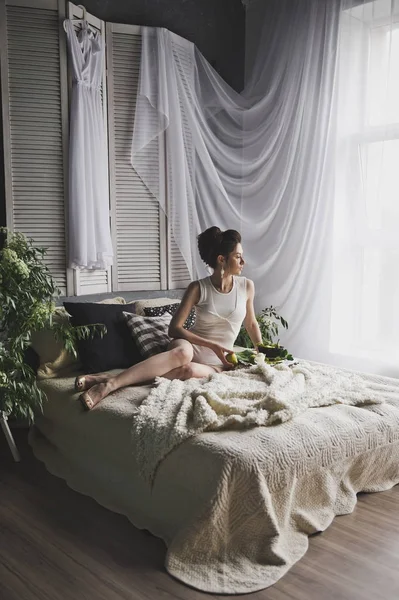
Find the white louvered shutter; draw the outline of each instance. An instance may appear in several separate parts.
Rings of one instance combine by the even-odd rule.
[[[65,50],[60,39],[59,22],[63,15],[56,0],[14,0],[7,0],[0,4],[2,71],[2,87],[7,225],[11,228],[32,237],[37,245],[48,249],[45,260],[63,294],[71,292],[71,281],[67,282],[65,211],[65,152],[67,140],[67,103],[62,101],[66,96]]]
[[[115,267],[113,271],[113,289],[121,291],[128,290],[153,290],[166,288],[166,252],[165,219],[157,201],[131,166],[131,150],[136,101],[139,79],[141,48],[141,37],[140,28],[133,25],[107,24],[108,105],[109,117],[109,161],[113,236],[116,253]],[[158,172],[160,163],[164,163],[161,144],[156,139],[152,146],[152,160],[144,167]]]
[[[186,287],[190,282],[190,275],[185,261],[174,239],[170,226],[168,226],[168,254],[169,258],[168,265],[168,288],[173,289]],[[194,67],[192,58],[191,45],[186,46],[186,41],[180,37],[181,43],[176,42],[172,45],[178,67],[184,71],[183,84],[188,94],[190,94],[190,90],[187,82],[193,79],[194,71]],[[195,157],[194,148],[192,142],[192,136],[187,117],[182,109],[182,120],[183,138],[189,174],[194,185],[195,170],[194,157]],[[193,224],[191,219],[190,227],[193,232]]]
[[[105,270],[74,270],[74,287],[76,295],[83,295],[101,293],[111,291],[112,287],[111,280],[111,269]],[[68,18],[72,20],[79,20],[85,18],[91,27],[100,32],[103,37],[105,37],[105,22],[96,17],[88,12],[84,16],[83,8],[68,1]],[[101,92],[105,131],[107,136],[108,121],[107,116],[107,97],[106,88],[107,84],[106,69],[106,62],[104,59],[104,69],[102,81]],[[74,23],[74,27],[76,34],[82,25],[78,23]],[[70,94],[72,80],[70,74]]]

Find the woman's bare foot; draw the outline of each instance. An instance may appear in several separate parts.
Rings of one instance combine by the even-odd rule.
[[[107,382],[102,382],[104,383],[94,384],[90,389],[90,391],[87,391],[80,396],[79,399],[85,408],[85,409],[90,410],[96,406],[100,401],[110,394],[112,390]]]
[[[75,382],[75,391],[80,391],[82,392],[89,389],[95,385],[101,383],[108,381],[108,376],[104,374],[98,374],[94,375],[88,375],[80,376],[76,377]]]

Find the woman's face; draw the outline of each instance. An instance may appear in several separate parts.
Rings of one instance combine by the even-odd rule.
[[[234,251],[229,254],[228,259],[226,265],[226,269],[230,274],[235,275],[240,275],[245,263],[243,256],[243,249],[240,243],[238,243]]]

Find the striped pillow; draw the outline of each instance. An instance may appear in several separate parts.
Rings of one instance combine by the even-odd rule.
[[[126,319],[127,325],[134,341],[141,355],[144,359],[166,350],[167,347],[171,340],[168,334],[168,327],[173,315],[169,313],[156,317],[149,317],[123,312],[124,318]]]

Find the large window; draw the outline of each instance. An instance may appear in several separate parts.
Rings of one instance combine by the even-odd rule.
[[[384,0],[362,4],[343,13],[338,74],[337,122],[338,132],[335,222],[335,239],[332,328],[332,351],[389,362],[399,359],[399,3]]]

